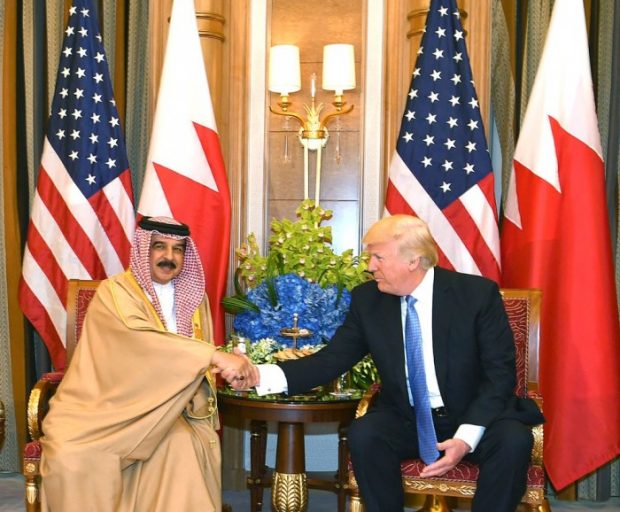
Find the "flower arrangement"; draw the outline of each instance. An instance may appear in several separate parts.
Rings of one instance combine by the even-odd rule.
[[[235,334],[226,346],[227,351],[240,341],[245,343],[248,356],[255,363],[274,362],[277,353],[293,346],[293,337],[280,335],[283,329],[297,328],[309,335],[297,338],[297,348],[308,354],[321,348],[331,337],[344,320],[350,303],[350,289],[368,279],[367,264],[368,257],[365,253],[358,257],[350,249],[339,255],[333,252],[331,227],[320,225],[332,217],[332,213],[306,199],[296,210],[297,221],[272,219],[269,255],[261,255],[254,235],[250,234],[245,242],[236,252],[239,262],[235,277],[235,295],[224,299],[223,303],[228,311],[236,314],[234,324]],[[355,387],[365,388],[376,379],[376,369],[368,357],[356,365],[351,374]]]
[[[287,273],[264,281],[248,292],[247,299],[258,307],[258,311],[250,308],[237,314],[234,323],[236,331],[253,340],[271,337],[282,345],[292,346],[292,338],[280,335],[281,328],[292,327],[296,313],[299,319],[298,328],[307,330],[311,335],[302,339],[303,344],[314,346],[330,339],[339,325],[343,322],[350,303],[350,295],[347,289],[340,289],[335,285],[328,285],[324,288],[318,284],[310,282],[297,274]],[[270,287],[274,288],[276,300],[272,301]]]

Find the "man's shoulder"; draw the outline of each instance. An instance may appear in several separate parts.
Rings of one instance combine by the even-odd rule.
[[[357,298],[375,295],[375,294],[379,294],[383,293],[379,291],[376,281],[373,279],[360,284],[353,288],[351,292],[352,296]]]
[[[109,289],[122,284],[127,283],[128,277],[131,275],[129,271],[123,271],[108,277],[102,280],[98,288],[100,289],[107,288]]]
[[[100,302],[111,314],[121,319],[125,325],[131,329],[137,328],[138,329],[151,328],[157,315],[149,299],[147,294],[141,287],[131,272],[127,271],[113,275],[102,281],[97,292],[99,296]]]
[[[104,285],[108,287],[118,283],[125,282],[131,277],[131,272],[128,270],[126,270],[112,275],[106,278],[101,281],[100,286]]]
[[[390,305],[395,300],[400,300],[399,296],[383,292],[378,287],[377,282],[373,279],[357,286],[351,291],[352,301],[359,305],[360,304],[367,304],[373,308],[378,307],[382,304],[386,304]]]
[[[499,304],[501,300],[501,296],[499,286],[495,281],[481,276],[452,271],[438,267],[435,267],[434,293],[438,301],[446,301],[444,304],[453,303],[455,308],[471,308],[476,309],[489,304]]]
[[[113,275],[101,281],[98,290],[98,295],[110,295],[117,299],[124,297],[142,300],[146,299],[146,295],[131,272],[132,271],[127,270]]]
[[[447,269],[440,267],[435,267],[435,283],[438,285],[452,285],[465,288],[490,289],[499,288],[496,282],[488,278],[478,275],[470,274]]]

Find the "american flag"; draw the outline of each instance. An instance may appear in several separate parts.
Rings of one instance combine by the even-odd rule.
[[[385,209],[390,214],[404,213],[416,215],[427,222],[440,250],[440,265],[463,272],[481,275],[500,281],[500,254],[496,205],[494,195],[494,179],[477,97],[475,90],[458,9],[454,0],[432,0],[414,71],[395,152],[391,162]]]
[[[135,218],[130,172],[118,113],[114,99],[105,52],[98,26],[97,16],[92,0],[74,0],[70,10],[61,53],[55,90],[43,149],[38,181],[33,203],[19,291],[19,299],[22,310],[46,343],[56,369],[65,367],[66,294],[67,282],[70,278],[101,279],[123,270],[128,263],[130,244]]]

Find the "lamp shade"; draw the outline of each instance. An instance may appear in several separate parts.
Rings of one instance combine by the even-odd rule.
[[[300,66],[299,47],[292,45],[277,45],[270,48],[269,72],[269,91],[276,92],[286,96],[289,93],[301,90]]]
[[[323,52],[323,66],[322,87],[326,90],[334,90],[337,95],[341,95],[342,91],[356,88],[355,69],[354,46],[350,44],[331,44],[324,46]]]

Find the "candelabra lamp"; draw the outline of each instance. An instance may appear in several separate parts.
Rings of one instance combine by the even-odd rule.
[[[321,168],[321,152],[330,137],[327,128],[328,122],[338,116],[350,113],[353,109],[353,105],[346,105],[343,91],[356,89],[354,47],[349,44],[330,44],[323,47],[322,89],[334,91],[333,110],[324,114],[322,119],[323,103],[316,103],[316,92],[317,78],[314,72],[310,78],[310,90],[311,100],[310,105],[304,103],[305,116],[290,109],[292,104],[288,95],[301,90],[299,47],[292,45],[278,45],[271,47],[269,67],[269,90],[280,94],[280,101],[277,102],[278,108],[270,107],[270,111],[276,115],[289,116],[297,120],[300,125],[298,136],[304,150],[304,199],[308,199],[308,151],[317,151],[315,191],[315,204],[319,204]]]

